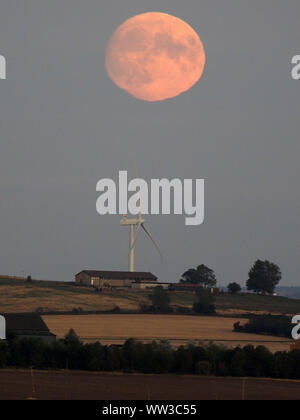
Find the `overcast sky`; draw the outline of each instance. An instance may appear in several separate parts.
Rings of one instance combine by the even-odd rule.
[[[128,170],[130,179],[135,177],[133,154],[138,156],[139,176],[147,180],[158,177],[173,178],[206,178],[205,224],[197,227],[185,227],[184,216],[147,216],[148,227],[159,243],[166,260],[162,264],[151,242],[141,234],[136,249],[136,270],[155,272],[161,281],[177,281],[186,269],[204,263],[215,270],[220,284],[225,285],[232,281],[245,282],[250,267],[257,258],[271,260],[281,266],[284,285],[299,285],[299,216],[300,210],[299,151],[299,116],[300,82],[291,79],[291,58],[300,52],[300,0],[180,0],[80,0],[2,0],[0,8],[0,53],[7,58],[7,81],[0,80],[0,129],[1,141],[0,164],[0,273],[13,275],[28,274],[41,279],[72,280],[75,273],[85,269],[127,270],[128,229],[119,226],[120,216],[99,216],[96,212],[96,183],[101,178],[117,178],[118,170]],[[158,103],[149,103],[135,99],[114,85],[105,72],[105,50],[111,34],[127,18],[146,11],[168,12],[185,20],[197,31],[205,47],[207,62],[203,77],[194,88],[174,99]]]

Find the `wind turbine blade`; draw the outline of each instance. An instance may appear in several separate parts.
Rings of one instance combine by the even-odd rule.
[[[131,246],[130,251],[134,248],[136,243],[139,231],[140,231],[141,224],[140,222],[137,226],[135,235],[133,243]]]
[[[161,258],[161,259],[163,263],[163,256],[157,243],[154,239],[151,234],[145,226],[143,222],[141,225],[141,226],[145,232],[149,237],[153,243],[157,250]]]

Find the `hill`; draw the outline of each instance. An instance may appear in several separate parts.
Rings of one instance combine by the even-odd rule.
[[[61,282],[39,281],[23,282],[25,281],[14,279],[0,279],[0,304],[1,312],[33,312],[37,311],[42,312],[77,312],[79,307],[84,311],[111,311],[117,306],[123,311],[133,312],[138,310],[140,303],[149,303],[149,291],[121,290],[109,291],[98,293],[92,288],[77,286],[72,283]],[[249,294],[243,294],[235,296],[224,294],[219,294],[216,299],[217,313],[225,315],[232,315],[252,313],[267,313],[286,314],[291,315],[300,314],[300,300],[277,296],[265,296]],[[191,308],[195,299],[194,293],[190,292],[171,292],[171,305],[174,307],[186,307]]]

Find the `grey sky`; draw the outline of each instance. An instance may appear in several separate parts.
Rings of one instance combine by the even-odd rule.
[[[300,82],[291,79],[291,57],[300,53],[299,0],[200,0],[146,0],[112,0],[105,2],[98,0],[22,0],[2,0],[0,14],[0,51],[7,59],[7,81],[0,80],[0,128],[1,142],[0,165],[0,238],[0,272],[4,274],[27,274],[46,279],[72,280],[74,274],[84,268],[105,269],[127,269],[128,230],[119,226],[119,216],[99,216],[96,212],[96,183],[101,177],[117,178],[118,170],[128,170],[131,178],[135,177],[133,154],[138,156],[140,177],[147,179],[159,177],[206,178],[206,210],[205,225],[198,227],[185,227],[183,216],[147,216],[149,228],[160,244],[166,258],[163,266],[148,238],[139,237],[136,255],[136,270],[151,270],[163,281],[177,281],[184,269],[204,263],[215,269],[220,283],[226,284],[231,281],[245,282],[250,265],[258,258],[267,258],[279,264],[283,272],[283,284],[299,285],[299,114]],[[197,31],[205,47],[207,60],[204,76],[193,89],[174,99],[159,103],[149,103],[136,100],[115,86],[105,72],[104,61],[105,48],[112,33],[126,18],[147,11],[163,11],[184,19]]]

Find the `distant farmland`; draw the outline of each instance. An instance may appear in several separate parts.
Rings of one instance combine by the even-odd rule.
[[[233,332],[233,326],[234,322],[246,320],[235,318],[211,317],[168,315],[123,315],[51,315],[43,317],[51,331],[59,337],[63,337],[72,327],[84,342],[88,342],[99,341],[103,344],[122,344],[127,339],[132,337],[145,342],[155,340],[169,340],[171,344],[176,346],[193,341],[197,343],[205,341],[206,342],[212,341],[232,347],[240,345],[243,346],[248,344],[259,345],[264,345],[272,351],[280,351],[289,350],[290,340],[268,336],[252,334],[245,334]]]
[[[92,288],[88,287],[78,287],[71,283],[42,281],[33,281],[28,283],[20,280],[4,279],[0,279],[0,306],[2,312],[34,312],[38,310],[40,312],[65,312],[80,308],[84,311],[109,311],[113,309],[117,306],[123,311],[138,311],[141,303],[149,303],[149,291],[121,290],[115,290],[98,293]],[[239,314],[254,313],[269,313],[288,314],[292,315],[300,313],[300,300],[279,297],[244,294],[233,296],[226,294],[221,294],[216,297],[216,306],[219,314],[227,314],[235,316]],[[170,292],[171,304],[174,308],[183,307],[191,308],[195,300],[195,294],[191,292]]]
[[[37,310],[41,312],[65,312],[80,308],[85,311],[109,311],[117,306],[123,310],[135,311],[139,308],[139,303],[145,300],[143,293],[139,293],[127,291],[122,294],[120,291],[104,293],[96,293],[94,289],[90,287],[80,287],[63,282],[35,281],[28,283],[15,280],[4,281],[0,279],[0,305],[2,312],[36,312]]]

